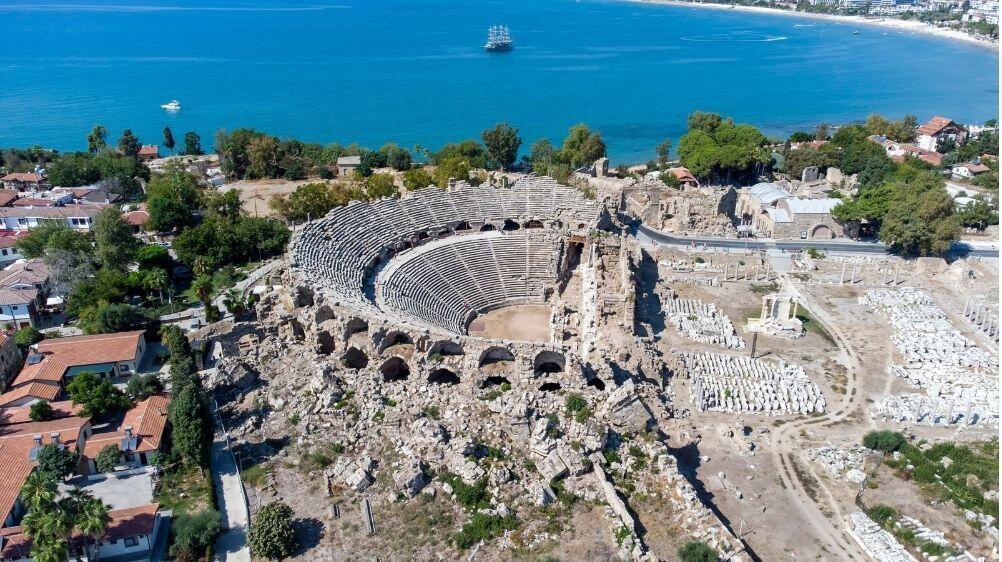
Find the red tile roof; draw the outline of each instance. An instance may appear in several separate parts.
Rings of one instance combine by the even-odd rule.
[[[158,156],[158,145],[142,145],[138,153],[141,156],[154,156],[154,157]]]
[[[44,179],[41,175],[31,172],[26,173],[11,173],[0,178],[0,181],[10,181],[33,182],[39,182]]]
[[[42,382],[31,382],[0,395],[0,407],[6,407],[11,405],[15,402],[26,397],[48,401],[53,401],[59,394],[61,390],[59,386],[53,384]]]
[[[957,166],[966,168],[973,174],[977,174],[986,172],[990,170],[987,166],[977,163],[964,163]]]
[[[920,135],[925,135],[934,136],[940,133],[941,131],[949,126],[954,125],[953,121],[944,117],[936,116],[929,121],[918,128],[916,132]]]
[[[33,285],[37,283],[43,283],[49,280],[50,271],[48,267],[41,258],[36,258],[16,262],[0,272],[0,286],[4,287],[8,287],[19,284],[24,284]]]
[[[11,385],[14,387],[40,381],[54,383],[61,382],[68,368],[107,363],[136,360],[138,346],[144,330],[127,332],[69,337],[43,340],[36,345],[37,354],[43,355],[43,359],[34,365],[26,363]]]
[[[165,430],[168,417],[167,413],[171,398],[166,394],[154,394],[137,404],[126,413],[119,427],[114,431],[93,434],[87,441],[84,448],[83,455],[88,458],[96,458],[101,449],[108,445],[119,445],[126,436],[125,427],[131,426],[133,436],[139,437],[136,452],[147,452],[159,450]]]
[[[102,540],[118,540],[145,535],[152,535],[155,526],[159,504],[155,503],[126,509],[112,510],[108,512],[110,520]],[[0,530],[0,535],[4,537],[3,546],[0,550],[0,559],[14,559],[29,558],[32,543],[31,539],[25,536],[20,525]],[[93,542],[91,538],[76,532],[71,539],[74,543],[83,545]]]
[[[18,191],[11,189],[0,189],[0,206],[9,206],[12,202],[18,198]]]
[[[29,406],[17,406],[0,408],[0,426],[14,425],[31,422]],[[72,401],[66,400],[65,401],[49,402],[53,412],[53,419],[58,419],[77,415],[83,406],[73,404]]]

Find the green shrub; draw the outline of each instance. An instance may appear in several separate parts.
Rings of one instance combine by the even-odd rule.
[[[572,393],[565,398],[565,408],[568,413],[573,414],[587,407],[587,403],[581,395],[576,393]]]
[[[39,401],[31,405],[29,412],[29,418],[33,421],[38,422],[53,420],[54,411],[50,404],[44,401]]]
[[[476,513],[461,529],[454,537],[454,542],[459,549],[464,550],[482,541],[486,541],[500,535],[505,531],[515,529],[517,525],[517,521],[514,516],[510,515],[503,517],[495,515]]]
[[[886,527],[894,522],[897,517],[897,513],[895,509],[885,504],[876,504],[868,509],[866,513],[870,519],[882,526]]]
[[[253,520],[246,540],[253,556],[271,559],[288,557],[295,550],[297,543],[292,523],[293,511],[289,506],[281,502],[275,502],[264,505]]]
[[[212,509],[206,509],[194,515],[190,515],[184,512],[175,512],[172,528],[173,542],[169,550],[170,555],[176,558],[195,559],[209,547],[215,540],[221,529],[220,514]]]
[[[489,507],[490,494],[488,492],[486,486],[486,480],[482,479],[472,484],[465,483],[458,475],[446,472],[440,476],[440,480],[449,484],[452,488],[457,501],[468,510],[472,511]]]
[[[105,447],[101,448],[95,460],[95,463],[98,471],[103,472],[112,472],[116,469],[121,453],[119,447],[116,445],[106,445]]]
[[[902,447],[906,441],[902,434],[888,430],[872,431],[866,434],[863,439],[863,445],[870,449],[882,451],[886,454],[896,451]]]
[[[689,541],[678,550],[678,557],[681,562],[716,562],[718,558],[717,552],[704,542],[698,541]]]

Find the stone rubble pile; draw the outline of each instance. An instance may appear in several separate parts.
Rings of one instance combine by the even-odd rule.
[[[833,478],[840,478],[844,476],[851,482],[859,482],[859,475],[866,476],[862,472],[866,456],[866,449],[858,444],[848,447],[827,446],[808,450],[808,458],[824,467]]]
[[[672,276],[663,278],[663,282],[670,285],[690,285],[699,286],[718,287],[721,285],[720,280],[716,277],[681,277]]]
[[[926,391],[925,395],[913,394],[886,397],[875,405],[874,410],[881,418],[911,422],[927,421],[932,424],[957,424],[998,423],[999,413],[998,357],[982,349],[952,326],[945,312],[925,293],[910,288],[870,290],[859,297],[860,304],[881,312],[887,316],[892,332],[891,339],[904,364],[890,363],[887,368],[888,372]]]
[[[879,562],[918,562],[896,539],[891,533],[885,530],[872,520],[863,511],[856,511],[848,515],[851,525],[849,533],[868,555]]]
[[[692,378],[691,402],[700,410],[735,413],[756,413],[773,415],[823,413],[826,407],[826,400],[818,386],[811,381],[802,367],[781,362],[777,364],[745,357],[737,357],[712,353],[682,353],[681,358],[683,366]]]
[[[728,316],[719,311],[714,303],[705,303],[697,300],[677,298],[677,295],[671,294],[664,302],[662,306],[666,319],[677,328],[678,333],[695,342],[720,345],[728,349],[745,349],[745,342],[743,338],[737,335],[734,327]]]

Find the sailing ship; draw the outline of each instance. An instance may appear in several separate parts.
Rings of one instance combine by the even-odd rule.
[[[513,44],[509,30],[506,26],[500,25],[490,26],[488,33],[488,39],[483,48],[488,51],[509,51],[513,48]]]

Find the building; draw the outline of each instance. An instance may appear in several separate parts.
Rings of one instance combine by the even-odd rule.
[[[136,373],[146,351],[145,332],[141,330],[119,333],[77,336],[44,340],[35,345],[28,357],[25,366],[18,375],[12,387],[38,381],[62,381],[83,372],[92,372],[103,378],[119,378],[128,377]]]
[[[50,220],[61,220],[72,229],[83,231],[89,231],[97,214],[105,206],[94,204],[70,204],[66,205],[39,206],[35,205],[25,206],[0,207],[0,230],[7,230],[22,231],[37,227],[44,222]]]
[[[909,156],[917,158],[937,167],[942,166],[942,155],[937,152],[924,149],[913,144],[897,142],[879,135],[870,135],[869,139],[883,147],[888,157],[896,162],[900,162]]]
[[[124,220],[129,223],[133,230],[133,234],[139,234],[145,232],[147,224],[150,219],[150,215],[147,209],[146,203],[141,203],[138,209],[126,212],[123,215]]]
[[[11,302],[10,306],[24,302],[24,299],[30,296],[36,309],[44,304],[52,289],[49,267],[39,258],[28,260],[19,260],[5,268],[0,274],[0,290],[7,290],[19,292],[20,297],[8,296],[5,300]],[[37,324],[37,316],[32,316],[23,309],[10,310],[12,318],[7,321],[20,320],[30,319],[32,327]]]
[[[22,362],[22,355],[12,335],[0,333],[0,392],[5,391],[13,376],[20,370]]]
[[[40,321],[37,304],[39,292],[34,289],[12,289],[0,287],[0,328],[10,331],[39,325]]]
[[[342,156],[337,158],[337,169],[339,177],[346,177],[352,175],[361,164],[361,156]]]
[[[18,260],[24,259],[23,255],[21,255],[15,245],[18,238],[20,237],[23,232],[0,232],[0,267],[5,267]]]
[[[83,451],[83,456],[87,469],[87,473],[97,473],[96,459],[101,450],[110,445],[117,447],[121,453],[119,460],[120,464],[130,468],[138,468],[149,464],[152,453],[159,451],[167,429],[170,398],[168,394],[154,394],[137,404],[126,413],[121,423],[108,431],[94,433],[88,440]]]
[[[952,176],[957,179],[970,179],[976,176],[989,171],[990,170],[985,164],[968,162],[954,165],[952,168]]]
[[[921,126],[917,129],[917,144],[920,149],[932,152],[937,152],[941,144],[948,141],[953,141],[958,144],[962,143],[966,135],[966,130],[961,126],[955,123],[951,120],[943,117],[936,116],[926,123]]]
[[[820,198],[812,199],[792,197],[787,191],[777,184],[771,183],[761,183],[739,191],[735,215],[740,222],[751,227],[751,229],[771,238],[784,239],[828,239],[845,236],[846,232],[843,225],[831,216],[831,212],[842,200],[833,198]]]
[[[42,191],[48,188],[48,183],[44,174],[38,170],[34,172],[20,173],[11,173],[4,176],[0,177],[0,181],[5,189],[13,190],[20,193],[25,192],[29,192]]]
[[[166,533],[165,522],[159,514],[159,504],[154,503],[146,505],[123,509],[109,510],[108,514],[110,521],[97,546],[97,550],[102,560],[139,562],[150,560],[161,533]],[[27,562],[31,560],[31,539],[25,536],[20,526],[13,526],[0,530],[0,560],[7,562]],[[70,539],[70,559],[78,559],[90,560],[87,552],[95,547],[94,540],[90,537],[76,532]]]
[[[137,155],[138,159],[143,162],[148,162],[155,159],[159,158],[159,154],[158,145],[142,145]]]
[[[36,465],[35,457],[42,445],[53,444],[77,454],[82,451],[91,432],[90,420],[76,415],[79,409],[68,402],[52,403],[54,418],[43,423],[30,420],[30,407],[5,407],[0,410],[0,520],[5,528],[16,525],[25,511],[20,499],[20,489]]]

